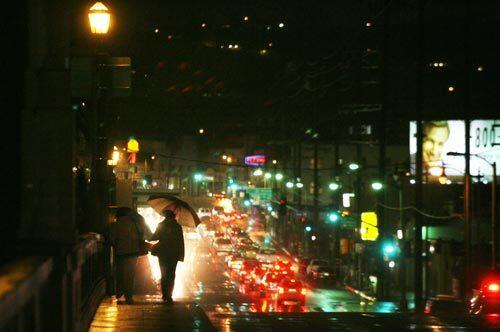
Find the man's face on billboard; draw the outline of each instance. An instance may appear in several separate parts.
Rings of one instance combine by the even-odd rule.
[[[449,137],[449,131],[448,127],[438,127],[432,126],[427,132],[423,140],[423,159],[424,163],[434,164],[442,160],[442,155],[443,147]]]

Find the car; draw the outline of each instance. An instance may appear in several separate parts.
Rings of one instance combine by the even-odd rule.
[[[230,253],[232,249],[231,241],[229,239],[223,238],[219,238],[214,241],[214,245],[215,249],[216,250],[218,255],[221,255]]]
[[[279,284],[277,290],[276,298],[278,306],[285,305],[292,303],[298,304],[302,306],[305,305],[305,299],[307,292],[307,290],[303,284],[299,281],[295,279],[289,278],[284,278]]]
[[[299,268],[298,272],[301,274],[305,275],[306,273],[307,266],[308,266],[311,260],[310,258],[301,258],[299,261]]]
[[[242,255],[234,254],[235,255],[231,255],[231,257],[228,261],[228,266],[230,269],[239,270],[240,270],[243,264],[244,258]]]
[[[241,265],[241,267],[239,271],[239,280],[240,282],[246,278],[249,277],[251,278],[251,272],[255,267],[260,266],[260,262],[254,259],[244,259]]]
[[[259,260],[259,261],[264,262],[273,263],[283,258],[282,257],[282,256],[278,254],[277,253],[275,249],[267,248],[261,248],[258,252],[255,258]]]
[[[221,206],[214,206],[212,210],[212,214],[215,215],[220,215],[224,214],[224,208]]]
[[[200,219],[206,217],[211,217],[212,215],[212,211],[208,208],[199,208],[197,212],[198,216]]]
[[[467,316],[467,308],[462,301],[458,298],[448,295],[438,295],[434,297],[427,300],[425,304],[424,313],[435,316],[450,318],[462,318]]]
[[[496,324],[500,323],[499,322],[500,314],[500,278],[496,278],[492,279],[488,278],[482,282],[479,289],[476,292],[470,301],[469,313],[474,316],[483,317],[489,319],[494,319]]]
[[[321,259],[311,259],[310,263],[309,264],[306,269],[306,274],[307,276],[311,276],[312,275],[312,271],[316,269],[321,266],[325,266],[323,267],[329,266],[329,262],[327,260]]]
[[[284,275],[273,271],[269,271],[264,274],[264,275],[260,281],[259,284],[260,295],[263,297],[265,296],[269,296],[275,293],[277,290],[278,285],[285,277]]]
[[[273,271],[274,271],[287,276],[293,276],[295,271],[293,263],[290,260],[286,259],[282,259],[275,262],[274,261],[274,266],[272,267]]]
[[[333,281],[334,277],[334,273],[333,269],[327,266],[320,266],[316,269],[312,269],[311,277],[315,280],[329,281]]]

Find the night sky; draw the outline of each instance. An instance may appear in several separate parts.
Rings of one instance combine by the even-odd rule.
[[[387,110],[387,126],[399,127],[415,116],[415,101],[418,52],[417,45],[417,1],[319,1],[312,3],[304,1],[127,1],[110,4],[116,17],[108,52],[118,56],[131,56],[134,68],[134,90],[130,100],[116,100],[110,113],[117,121],[117,128],[160,137],[167,131],[171,134],[188,135],[203,127],[220,135],[254,133],[270,139],[297,135],[309,127],[316,127],[326,139],[335,137],[342,127],[352,122],[373,122],[382,106]],[[426,118],[457,118],[462,115],[465,60],[465,1],[435,1],[425,1],[424,60],[424,114]],[[474,117],[495,117],[498,102],[498,72],[500,19],[500,4],[496,1],[475,1],[470,12],[470,58],[472,109]],[[395,138],[408,136],[405,130]]]

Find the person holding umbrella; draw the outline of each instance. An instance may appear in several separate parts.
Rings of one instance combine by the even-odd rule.
[[[184,243],[182,227],[177,223],[175,213],[170,210],[164,210],[162,214],[165,218],[159,224],[155,232],[149,240],[158,241],[152,250],[152,254],[158,256],[161,273],[161,277],[162,299],[168,304],[173,304],[172,295],[175,282],[175,274],[178,261],[184,261]]]

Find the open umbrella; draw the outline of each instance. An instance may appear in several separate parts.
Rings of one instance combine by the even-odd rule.
[[[167,194],[161,194],[157,195],[151,195],[147,202],[155,211],[162,215],[165,210],[169,210],[175,213],[177,218],[177,222],[182,226],[195,228],[201,222],[197,214],[191,206],[186,202],[173,195]]]

